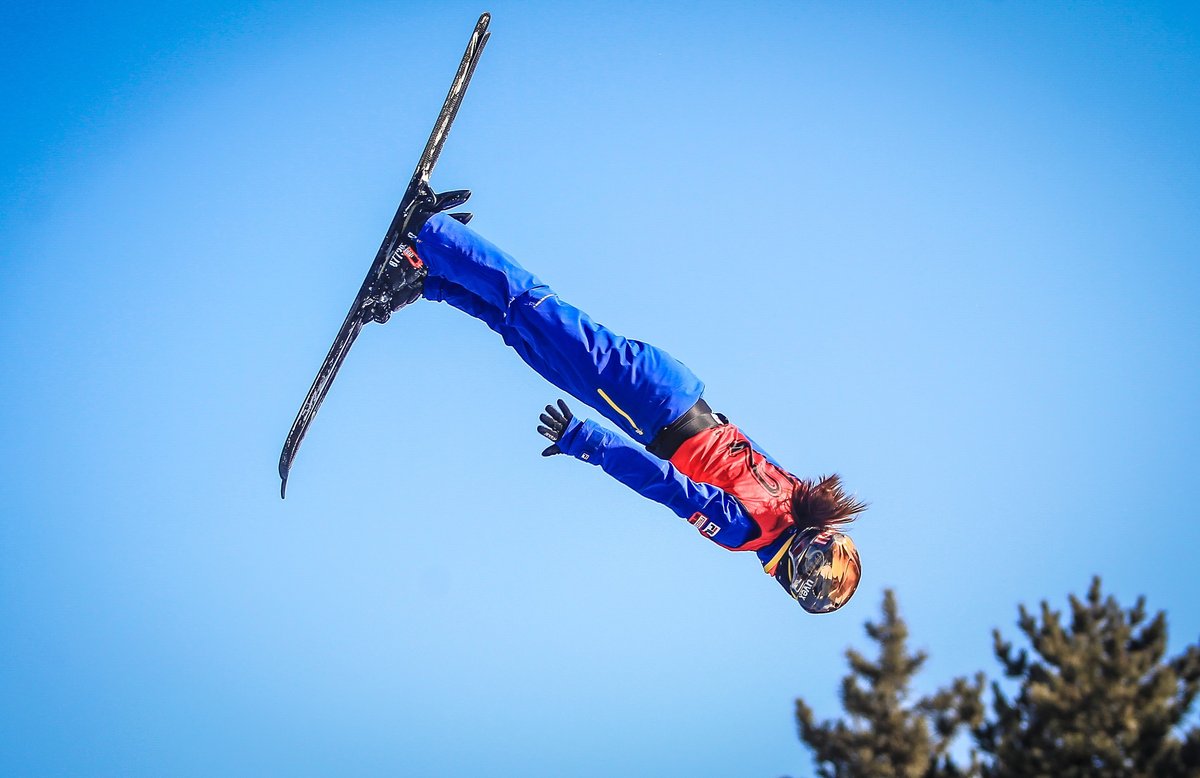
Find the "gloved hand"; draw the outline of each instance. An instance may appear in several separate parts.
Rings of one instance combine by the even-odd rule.
[[[537,431],[553,443],[541,452],[542,456],[547,457],[562,453],[557,444],[566,430],[573,416],[563,399],[557,400],[558,410],[550,405],[546,405],[545,412],[540,415],[540,420],[542,424],[537,427]]]

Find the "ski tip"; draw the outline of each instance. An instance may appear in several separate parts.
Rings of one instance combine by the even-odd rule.
[[[286,488],[290,470],[291,462],[288,456],[288,453],[285,447],[285,452],[281,455],[278,467],[278,473],[281,479],[280,495],[282,500],[286,498]]]

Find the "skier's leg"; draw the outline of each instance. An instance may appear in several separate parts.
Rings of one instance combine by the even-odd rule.
[[[499,249],[449,217],[433,216],[421,233],[416,247],[430,271],[423,292],[428,299],[447,302],[484,321],[538,373],[567,393],[594,408],[637,441],[648,444],[661,428],[675,420],[699,399],[704,385],[688,368],[662,350],[640,341],[624,338],[592,320],[587,314],[559,299],[556,293]]]
[[[597,410],[619,428],[644,445],[651,443],[660,430],[678,418],[698,401],[704,389],[703,383],[685,365],[665,351],[647,343],[623,337],[593,320],[585,312],[562,300],[548,287],[542,286],[521,295],[510,305],[505,340],[538,372],[556,385]],[[510,333],[520,333],[520,342]]]
[[[503,315],[512,300],[525,291],[544,284],[523,268],[510,256],[459,222],[443,213],[431,217],[418,235],[415,248],[426,264],[429,274],[424,282],[423,295],[430,300],[453,303],[453,287],[465,289]]]
[[[505,329],[505,311],[493,305],[479,296],[456,284],[444,280],[439,280],[435,297],[429,295],[429,288],[427,284],[423,293],[427,298],[440,302],[445,302],[454,307],[485,323],[493,330],[503,336]]]

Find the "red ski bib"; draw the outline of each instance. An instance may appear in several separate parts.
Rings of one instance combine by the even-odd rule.
[[[731,423],[703,430],[685,441],[671,458],[671,464],[692,480],[718,487],[736,498],[759,527],[761,534],[735,550],[757,550],[769,545],[794,523],[791,512],[791,501],[796,485],[795,479],[788,473],[770,462],[752,446],[748,439]]]

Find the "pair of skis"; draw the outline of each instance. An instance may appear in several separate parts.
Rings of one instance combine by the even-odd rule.
[[[477,22],[439,115],[404,195],[368,273],[288,433],[279,461],[279,474],[281,478],[281,498],[285,497],[288,478],[298,448],[350,349],[364,325],[370,321],[385,322],[390,313],[391,297],[396,291],[394,280],[396,270],[409,261],[404,249],[410,248],[407,236],[408,226],[419,204],[432,196],[429,180],[487,40],[490,14],[484,12]]]

